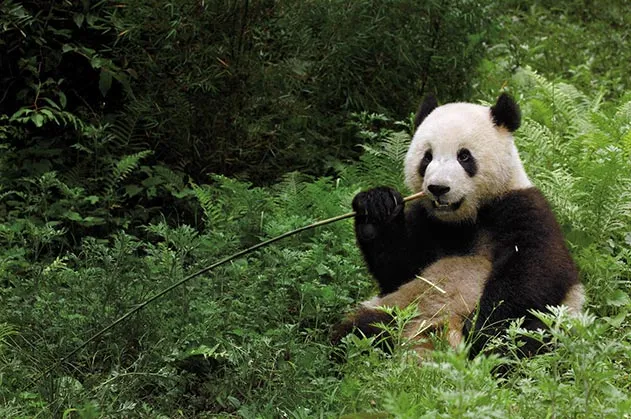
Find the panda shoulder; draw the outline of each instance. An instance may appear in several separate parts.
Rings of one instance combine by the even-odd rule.
[[[501,229],[509,231],[516,228],[534,231],[554,233],[561,232],[551,207],[548,201],[540,190],[534,187],[520,189],[512,190],[489,203],[480,212],[480,221],[484,224],[489,225],[495,229]]]

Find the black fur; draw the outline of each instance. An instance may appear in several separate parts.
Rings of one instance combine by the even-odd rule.
[[[432,159],[432,154],[431,150],[427,150],[424,155],[423,159],[422,159],[418,169],[418,172],[421,177],[424,177],[428,166],[431,163]]]
[[[506,93],[502,93],[497,100],[495,105],[490,108],[491,116],[496,126],[504,127],[511,132],[515,131],[519,128],[521,121],[521,115],[519,107],[515,101]]]
[[[414,125],[415,130],[431,112],[438,106],[438,102],[433,94],[428,94],[424,99],[417,112],[415,116]]]
[[[474,245],[478,231],[475,225],[465,223],[456,225],[442,222],[429,216],[425,208],[420,205],[412,205],[407,212],[402,211],[403,201],[400,194],[392,188],[380,187],[358,194],[353,201],[353,208],[357,214],[355,221],[355,227],[357,240],[369,269],[377,281],[382,295],[395,291],[403,284],[411,280],[425,267],[443,257],[453,255],[467,255]],[[398,205],[395,210],[393,196],[397,197]]]
[[[477,174],[478,168],[477,161],[473,155],[472,155],[468,149],[462,149],[458,151],[457,158],[459,163],[463,168],[469,177],[473,177]]]
[[[524,327],[535,329],[542,325],[528,310],[547,311],[546,306],[561,304],[570,288],[578,283],[578,272],[565,244],[561,230],[548,203],[539,190],[531,188],[511,192],[482,209],[479,215],[480,225],[491,233],[493,245],[493,264],[491,274],[485,286],[479,305],[479,312],[471,334],[472,342],[471,357],[480,352],[490,337],[497,335],[506,328],[509,319],[525,317]],[[535,342],[526,342],[525,351],[533,353],[537,351]]]
[[[449,192],[451,188],[448,186],[441,185],[435,184],[429,184],[427,188],[432,195],[437,198]]]
[[[382,338],[379,343],[384,344],[383,349],[387,349],[387,345],[390,337],[387,333],[380,325],[391,325],[394,320],[392,316],[384,311],[364,309],[360,310],[348,317],[335,328],[331,341],[335,345],[339,344],[343,338],[349,334],[354,333],[359,336],[376,336]]]
[[[528,312],[532,309],[546,312],[546,305],[560,305],[572,285],[578,284],[578,274],[564,241],[561,230],[547,202],[539,190],[533,188],[509,192],[480,209],[476,223],[452,224],[442,222],[434,218],[417,202],[404,212],[397,193],[389,188],[379,188],[356,195],[353,205],[358,214],[355,220],[357,240],[369,268],[379,284],[382,295],[388,294],[412,279],[423,269],[433,262],[445,256],[469,254],[481,231],[490,234],[492,246],[492,271],[483,291],[475,319],[465,330],[472,344],[470,355],[474,356],[480,352],[490,338],[503,332],[511,319],[525,317],[524,327],[531,329],[540,328],[543,324]],[[526,340],[522,352],[526,355],[538,352],[538,342]],[[399,203],[395,206],[393,195]]]

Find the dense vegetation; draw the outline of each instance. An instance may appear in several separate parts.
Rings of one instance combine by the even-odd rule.
[[[36,0],[3,2],[1,7],[3,32],[1,92],[3,112],[10,119],[15,138],[30,138],[30,146],[47,149],[45,169],[65,174],[69,167],[89,179],[103,173],[87,162],[97,153],[119,157],[123,152],[152,150],[152,158],[199,180],[211,172],[270,181],[290,170],[300,169],[322,174],[335,158],[356,155],[354,134],[345,124],[350,114],[357,111],[386,112],[399,117],[406,116],[423,93],[435,89],[446,99],[462,98],[470,91],[471,69],[482,56],[482,43],[489,29],[488,7],[480,8],[474,0],[432,1],[420,7],[413,0],[312,1],[288,0],[278,1],[216,0],[208,2],[165,2],[148,0],[62,2]],[[124,127],[124,137],[108,140],[107,127]],[[61,152],[69,146],[75,149],[71,154]],[[64,133],[50,133],[61,125]]]
[[[631,411],[631,298],[631,96],[627,72],[631,51],[624,48],[631,17],[622,0],[603,7],[588,1],[491,2],[483,6],[471,0],[418,2],[408,1],[250,1],[172,2],[136,1],[64,2],[7,0],[0,5],[0,417],[333,417],[621,417]],[[514,364],[513,374],[498,378],[491,373],[500,360],[481,356],[470,362],[463,347],[455,351],[440,345],[433,358],[420,365],[401,338],[392,356],[370,348],[370,341],[350,338],[337,350],[328,344],[329,328],[347,310],[374,290],[355,244],[349,220],[288,239],[236,260],[177,289],[101,337],[59,366],[55,362],[127,311],[169,285],[231,253],[310,222],[348,212],[353,195],[361,189],[385,183],[403,190],[401,169],[410,134],[410,114],[422,93],[435,90],[441,100],[492,101],[504,87],[520,102],[525,121],[515,137],[528,172],[552,203],[587,287],[588,312],[576,319],[561,310],[545,317],[555,351],[529,360],[507,359]],[[525,333],[515,325],[510,337]]]

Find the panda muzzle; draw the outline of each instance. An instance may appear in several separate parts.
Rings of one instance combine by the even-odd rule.
[[[464,201],[464,196],[463,198],[456,202],[452,203],[447,202],[443,202],[440,198],[432,200],[432,204],[434,209],[438,211],[455,211],[460,208],[460,207]]]

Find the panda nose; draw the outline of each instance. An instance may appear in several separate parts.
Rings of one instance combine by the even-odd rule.
[[[433,184],[428,186],[428,190],[437,198],[445,194],[450,191],[450,187],[446,186]]]

